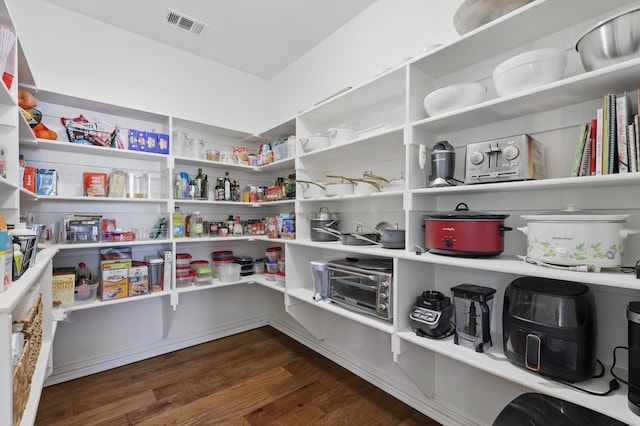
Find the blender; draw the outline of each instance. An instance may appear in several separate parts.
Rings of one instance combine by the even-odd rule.
[[[453,147],[446,141],[439,141],[434,146],[431,155],[431,174],[429,177],[430,187],[452,186],[457,184],[454,174],[455,168],[455,152]],[[420,151],[420,166],[422,170],[426,164],[426,148],[421,144]]]
[[[454,343],[459,345],[468,347],[473,349],[477,352],[483,352],[492,346],[492,341],[490,331],[491,311],[494,294],[496,290],[491,288],[469,284],[462,284],[452,287],[455,319],[456,326],[454,338]]]

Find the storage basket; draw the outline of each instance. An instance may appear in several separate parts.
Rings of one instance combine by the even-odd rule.
[[[13,425],[19,425],[30,393],[30,389],[33,376],[40,351],[42,342],[42,319],[43,307],[41,294],[39,294],[36,299],[32,307],[24,320],[14,322],[14,324],[22,324],[22,331],[25,338],[25,342],[20,360],[13,371]]]

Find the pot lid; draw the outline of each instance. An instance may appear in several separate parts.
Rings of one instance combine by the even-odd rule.
[[[337,213],[331,213],[327,207],[321,207],[319,211],[310,213],[310,220],[335,220],[338,218]]]
[[[577,209],[575,205],[571,204],[567,204],[563,210],[545,212],[534,215],[525,215],[521,216],[524,220],[539,221],[588,221],[623,222],[630,216],[623,214],[606,214],[585,210]]]
[[[425,218],[446,219],[504,219],[510,216],[507,214],[501,214],[485,212],[470,211],[466,203],[459,203],[454,211],[440,212],[434,212],[425,214]]]

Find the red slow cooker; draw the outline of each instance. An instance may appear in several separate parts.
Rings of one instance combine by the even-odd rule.
[[[502,253],[504,249],[504,232],[513,229],[504,225],[504,219],[510,215],[470,211],[466,203],[459,203],[454,211],[442,212],[435,212],[424,215],[425,227],[425,244],[431,253],[455,256],[482,257],[496,256]]]

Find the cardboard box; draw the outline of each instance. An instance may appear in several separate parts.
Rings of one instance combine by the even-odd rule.
[[[148,152],[153,153],[157,153],[158,151],[158,134],[153,132],[145,132],[145,141],[146,141],[145,145],[145,150]]]
[[[102,281],[101,288],[102,300],[105,301],[128,297],[128,268],[115,268],[102,271]]]
[[[148,268],[144,262],[134,262],[134,265],[128,269],[129,291],[129,297],[141,295],[149,293]]]
[[[52,303],[53,307],[70,307],[74,305],[75,285],[75,268],[70,267],[53,268],[52,291]]]
[[[83,172],[84,195],[88,197],[107,197],[107,186],[108,176],[106,173],[92,172]]]
[[[138,138],[137,140],[138,135],[138,131],[134,129],[130,129],[128,135],[128,149],[131,150],[135,151],[139,151],[138,144]]]
[[[36,192],[36,176],[37,172],[35,167],[27,166],[24,169],[23,181],[23,185],[22,185],[24,189],[34,193]]]
[[[170,142],[169,135],[160,133],[159,132],[158,137],[157,152],[161,154],[165,154],[168,155],[170,151]]]
[[[0,293],[5,292],[9,289],[12,281],[13,257],[13,248],[11,234],[5,230],[0,232],[0,279],[2,280],[0,283]]]
[[[140,151],[146,152],[147,151],[146,146],[146,133],[147,132],[138,130],[137,133],[137,150]]]
[[[115,260],[121,260],[132,259],[132,247],[112,247],[108,248],[100,249],[100,261]]]

